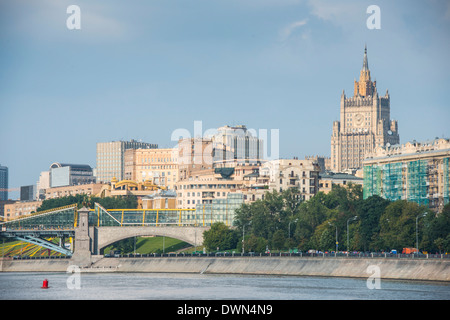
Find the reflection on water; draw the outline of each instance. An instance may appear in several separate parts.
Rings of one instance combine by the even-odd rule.
[[[355,299],[372,300],[446,300],[450,298],[450,284],[446,283],[382,280],[380,289],[368,289],[366,279],[276,276],[222,275],[200,274],[139,273],[113,273],[81,274],[81,289],[68,289],[67,280],[70,275],[65,273],[0,273],[0,300],[15,299],[32,300],[63,299],[100,299],[104,300],[115,299],[142,299],[155,300],[159,299],[194,300],[206,299],[211,300],[233,299],[244,300],[351,300]],[[45,290],[41,288],[44,279],[48,279],[50,289]]]

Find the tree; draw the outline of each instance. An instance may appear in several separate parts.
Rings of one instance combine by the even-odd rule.
[[[425,221],[425,225],[424,236],[428,239],[428,243],[432,250],[440,252],[444,251],[446,252],[450,251],[450,203],[445,205],[442,211],[436,215],[434,214],[428,214]]]
[[[294,188],[279,192],[275,190],[270,192],[266,192],[263,200],[258,200],[250,204],[244,204],[235,211],[235,224],[241,232],[245,229],[245,234],[252,235],[265,239],[269,243],[273,243],[273,237],[278,231],[278,239],[281,233],[283,233],[284,240],[288,235],[289,223],[292,222],[298,213],[302,202],[299,191]]]
[[[219,222],[212,224],[211,229],[204,232],[203,235],[203,245],[210,251],[215,251],[218,247],[220,251],[221,250],[227,250],[236,248],[238,240],[238,234],[236,230],[232,230],[222,222]]]
[[[244,247],[246,252],[265,252],[266,246],[268,245],[267,240],[261,237],[258,237],[254,235],[249,235],[245,237],[245,242]],[[238,241],[237,247],[237,251],[240,252],[242,251],[242,241]]]
[[[78,208],[80,208],[85,205],[90,207],[94,209],[95,203],[98,203],[107,210],[110,209],[134,209],[138,207],[137,197],[133,195],[120,196],[114,197],[106,197],[102,198],[89,196],[82,194],[72,195],[59,198],[51,199],[44,200],[41,205],[37,210],[38,212],[57,208],[70,205],[77,204]]]
[[[380,197],[378,195],[374,195],[362,201],[360,205],[357,210],[357,214],[359,223],[359,233],[358,231],[360,241],[359,246],[364,250],[376,250],[382,247],[382,245],[378,239],[378,235],[380,231],[380,219],[384,212],[386,208],[390,203],[390,201]]]
[[[330,214],[330,210],[324,204],[325,194],[320,193],[309,200],[302,203],[299,207],[297,215],[296,214],[297,221],[293,235],[295,240],[298,244],[299,249],[306,251],[310,249],[317,249],[317,242],[312,238],[318,226],[324,222]]]
[[[274,234],[272,238],[272,247],[277,250],[280,250],[285,248],[286,239],[283,230],[277,230]]]
[[[387,206],[385,211],[380,218],[380,231],[379,236],[385,249],[397,249],[407,247],[416,247],[416,218],[429,209],[414,202],[408,202],[405,200],[398,200],[393,202]],[[418,220],[420,230],[423,230],[423,219]],[[419,239],[421,239],[424,232],[421,232]]]

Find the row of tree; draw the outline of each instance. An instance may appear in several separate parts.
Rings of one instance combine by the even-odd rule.
[[[133,195],[130,195],[118,197],[88,197],[82,194],[77,195],[73,195],[52,199],[48,199],[43,201],[37,212],[44,211],[61,207],[69,205],[77,204],[79,209],[83,206],[94,208],[95,203],[99,203],[103,207],[106,209],[133,209],[137,208],[138,204],[137,197]]]
[[[230,229],[222,224],[214,226],[204,234],[204,245],[210,250],[241,249],[243,236],[245,234],[245,251],[263,252],[268,248],[272,250],[283,250],[296,248],[303,251],[311,250],[332,251],[389,251],[393,249],[400,250],[405,247],[416,247],[416,230],[420,250],[437,253],[450,251],[450,204],[446,205],[441,212],[436,213],[424,206],[402,200],[392,202],[376,195],[363,200],[361,185],[350,185],[346,187],[334,186],[329,194],[319,193],[308,201],[302,201],[298,190],[292,189],[281,192],[274,191],[266,193],[264,199],[248,204],[243,204],[235,213],[235,228]]]

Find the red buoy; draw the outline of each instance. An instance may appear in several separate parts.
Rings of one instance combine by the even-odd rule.
[[[43,282],[43,286],[40,288],[44,289],[48,289],[49,288],[48,285],[48,281],[46,278]]]

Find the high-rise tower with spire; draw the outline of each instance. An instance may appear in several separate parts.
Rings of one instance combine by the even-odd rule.
[[[381,146],[399,144],[398,126],[397,121],[390,119],[390,97],[387,90],[385,96],[379,96],[377,91],[376,82],[371,80],[367,54],[367,45],[364,51],[363,65],[360,74],[359,81],[354,81],[354,96],[347,98],[343,90],[340,102],[340,121],[334,121],[333,124],[331,142],[331,169],[336,172],[341,172],[347,169],[357,169],[362,168],[362,163],[367,153],[374,151],[376,147]]]

